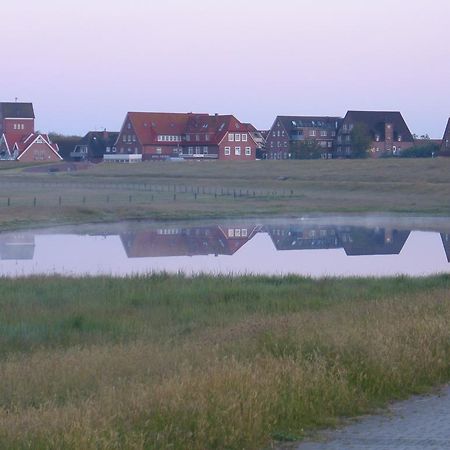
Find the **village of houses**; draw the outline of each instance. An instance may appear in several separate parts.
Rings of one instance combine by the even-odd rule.
[[[33,162],[78,161],[131,163],[156,160],[226,160],[247,161],[259,159],[280,160],[312,157],[325,159],[362,157],[356,141],[355,129],[361,130],[365,136],[364,156],[375,157],[399,156],[417,147],[432,144],[440,156],[450,156],[450,118],[441,139],[418,138],[410,131],[401,113],[393,111],[348,111],[344,117],[314,116],[277,116],[270,130],[259,130],[249,123],[242,122],[232,115],[196,113],[127,112],[120,131],[88,131],[84,137],[70,138],[59,135],[52,136],[37,131],[35,125],[35,111],[32,103],[12,102],[0,102],[0,159]]]

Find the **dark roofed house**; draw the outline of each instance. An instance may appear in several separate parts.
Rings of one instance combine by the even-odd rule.
[[[331,158],[336,134],[342,122],[342,118],[338,117],[318,116],[277,116],[266,138],[266,155],[267,159],[311,158],[319,157],[326,158]]]
[[[440,154],[443,156],[450,156],[450,119],[449,117],[447,124],[443,137],[440,149]]]
[[[103,161],[104,155],[112,152],[112,149],[119,135],[119,132],[110,132],[105,130],[103,131],[89,131],[82,139],[78,141],[73,149],[70,153],[70,158],[75,161],[84,161],[99,162]]]
[[[404,150],[414,146],[414,139],[409,129],[400,112],[394,111],[348,111],[337,134],[336,150],[335,157],[353,157],[359,154],[363,154],[367,151],[369,156],[376,157],[398,155]],[[367,135],[368,147],[363,149],[358,148],[355,136],[356,130],[360,133]]]

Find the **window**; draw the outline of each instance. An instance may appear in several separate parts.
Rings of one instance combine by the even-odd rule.
[[[228,237],[234,237],[234,229],[229,229],[228,232]]]
[[[131,123],[128,123],[127,126],[128,129],[131,129]]]
[[[236,156],[240,156],[241,154],[241,148],[242,147],[239,146],[235,147],[235,154]]]
[[[323,130],[321,130],[320,135],[320,136],[325,137],[327,136],[327,131]]]
[[[230,142],[234,142],[234,133],[229,133],[228,136],[228,141]]]
[[[247,142],[248,138],[247,134],[242,134],[242,140],[243,142]]]
[[[190,136],[188,133],[186,136],[186,141],[190,141]]]
[[[246,237],[248,236],[248,232],[247,229],[242,229],[241,234],[242,237]]]
[[[236,142],[240,142],[241,140],[241,134],[236,133],[235,136],[235,140]]]
[[[205,134],[205,141],[209,141],[210,139],[210,138],[209,134]]]
[[[209,147],[205,146],[203,148],[203,154],[208,154],[208,148]]]
[[[247,156],[251,156],[251,147],[245,147],[245,155]]]
[[[127,139],[125,138],[128,137],[124,134],[122,138],[123,142],[126,142]]]
[[[200,136],[197,134],[196,133],[195,139],[197,142],[200,141]]]
[[[162,153],[162,149],[160,148],[156,148],[156,154],[161,155]]]
[[[402,140],[402,136],[400,135],[398,135],[398,142],[401,142]]]
[[[13,129],[16,130],[17,129],[17,125],[15,122],[13,125]]]
[[[132,141],[135,142],[136,142],[136,136],[134,135],[132,135]]]
[[[231,152],[231,147],[225,147],[224,152],[226,156],[229,156]]]
[[[375,141],[378,142],[380,141],[380,135],[376,134],[378,135],[375,135]]]
[[[312,136],[316,136],[316,130],[310,130],[310,131],[309,135]]]
[[[195,152],[197,155],[201,153],[201,148],[200,146],[196,146],[195,148]]]

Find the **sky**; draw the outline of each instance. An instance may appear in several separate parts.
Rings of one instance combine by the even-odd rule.
[[[276,115],[315,115],[344,116],[347,110],[400,110],[412,132],[441,138],[450,113],[450,69],[449,0],[231,0],[226,1],[203,0],[23,0],[19,2],[2,2],[2,45],[0,65],[0,101],[33,101],[38,130],[82,135],[91,130],[120,130],[127,111],[204,112],[230,114],[261,129],[269,129]]]

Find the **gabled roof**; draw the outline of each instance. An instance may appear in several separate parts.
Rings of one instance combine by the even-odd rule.
[[[115,143],[119,135],[119,132],[97,131],[90,131],[80,140],[76,144],[76,146],[81,145],[87,145],[92,157],[103,157],[106,151],[106,147],[112,147]]]
[[[21,135],[14,133],[3,133],[11,154],[17,149],[19,154],[18,159],[20,159],[25,152],[40,138],[42,139],[43,143],[47,145],[61,160],[62,158],[59,153],[59,149],[57,144],[52,143],[47,134],[36,133],[32,133],[28,135]]]
[[[0,119],[10,119],[8,118],[16,119],[20,118],[21,119],[34,119],[35,117],[32,103],[3,102],[0,102]]]
[[[372,134],[379,134],[381,139],[384,140],[385,128],[385,124],[388,123],[392,124],[394,128],[394,136],[402,135],[402,141],[414,141],[413,137],[409,129],[400,112],[396,111],[348,111],[344,119],[345,123],[362,123],[366,125]]]
[[[279,120],[282,124],[286,131],[289,132],[301,128],[320,128],[332,130],[337,130],[342,122],[342,117],[326,116],[277,116],[275,123]]]
[[[127,116],[130,121],[138,139],[142,146],[155,143],[158,135],[179,135],[183,134],[185,129],[188,118],[188,114],[184,113],[168,113],[146,112],[129,112]]]
[[[449,117],[447,124],[446,129],[445,129],[442,141],[444,144],[446,139],[450,139],[450,119]]]
[[[222,141],[227,132],[243,132],[248,131],[247,126],[238,120],[232,115],[224,115],[190,114],[186,129],[186,134],[205,133],[211,133],[212,135],[208,142],[218,144]],[[201,142],[205,142],[203,139]]]

